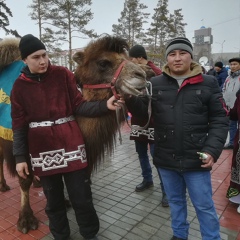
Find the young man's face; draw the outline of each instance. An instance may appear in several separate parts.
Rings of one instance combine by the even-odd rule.
[[[44,50],[39,50],[27,56],[27,58],[23,60],[28,66],[31,73],[38,74],[44,73],[47,71],[49,60],[48,56],[46,52],[46,50],[42,49]]]
[[[240,70],[240,63],[236,61],[232,61],[230,64],[230,66],[231,72],[235,72],[239,70]]]
[[[190,53],[186,51],[182,50],[173,50],[168,54],[167,59],[168,66],[170,69],[171,74],[175,76],[186,76],[191,72],[190,67],[192,60]]]
[[[220,72],[221,70],[221,68],[216,66],[214,68],[216,72]]]
[[[132,57],[130,59],[133,63],[138,64],[140,64],[140,58],[136,58]]]

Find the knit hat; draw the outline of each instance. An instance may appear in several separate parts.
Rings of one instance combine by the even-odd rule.
[[[223,68],[223,63],[221,62],[216,62],[215,65],[215,67]]]
[[[186,38],[182,37],[179,37],[175,38],[169,41],[166,47],[166,51],[165,56],[167,57],[170,52],[174,50],[183,50],[189,52],[191,56],[192,59],[193,57],[193,48],[191,42]]]
[[[233,58],[229,59],[229,63],[234,62],[232,61],[239,62],[240,64],[240,58],[238,57]]]
[[[142,57],[147,60],[147,55],[144,47],[140,45],[136,45],[132,47],[129,51],[129,56],[135,58]]]
[[[21,54],[22,59],[24,59],[31,54],[39,50],[43,50],[42,49],[46,50],[46,48],[44,44],[37,38],[30,34],[26,34],[28,35],[23,36],[20,41],[19,46],[19,47]]]

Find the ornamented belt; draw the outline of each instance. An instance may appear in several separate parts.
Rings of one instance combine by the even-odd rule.
[[[30,128],[43,127],[51,126],[65,123],[71,121],[75,120],[74,116],[71,115],[71,116],[58,119],[54,121],[47,121],[37,122],[33,122],[29,123],[29,126]]]

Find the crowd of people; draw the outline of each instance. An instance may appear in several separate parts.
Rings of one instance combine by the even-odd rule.
[[[134,129],[130,134],[130,139],[135,141],[135,145],[139,160],[143,181],[135,187],[135,191],[140,192],[153,186],[152,168],[148,153],[152,156],[153,163],[158,173],[162,194],[161,203],[163,207],[170,207],[171,217],[171,225],[173,233],[171,240],[188,240],[189,228],[187,209],[187,191],[194,206],[200,225],[202,240],[220,240],[220,225],[212,198],[211,169],[218,159],[223,149],[233,149],[231,180],[227,195],[230,200],[240,204],[240,158],[238,125],[240,121],[240,58],[229,58],[230,70],[230,75],[221,62],[216,62],[215,67],[207,72],[201,65],[193,61],[193,46],[187,38],[177,36],[166,45],[166,64],[160,69],[153,62],[149,61],[144,47],[140,45],[133,46],[129,51],[129,60],[137,64],[146,65],[149,69],[147,79],[152,84],[152,113],[148,127],[143,131]],[[93,117],[97,115],[103,115],[108,111],[115,111],[118,106],[116,97],[114,96],[101,103],[84,101],[83,96],[76,86],[76,80],[73,73],[63,67],[51,65],[48,56],[44,43],[30,33],[21,38],[19,45],[22,61],[18,60],[17,64],[21,64],[21,75],[19,70],[11,92],[11,109],[13,136],[13,151],[16,161],[16,169],[20,177],[25,178],[29,173],[28,159],[34,159],[42,153],[51,153],[63,148],[66,153],[84,147],[84,140],[80,130],[75,120],[74,115]],[[93,204],[90,183],[87,173],[87,156],[80,156],[61,168],[57,166],[42,172],[40,168],[32,166],[34,173],[40,178],[47,201],[46,212],[49,219],[49,228],[55,240],[67,240],[70,235],[70,231],[64,203],[63,184],[63,178],[75,213],[81,235],[86,239],[98,239],[97,234],[99,230],[99,220]],[[148,121],[148,99],[143,97],[130,96],[125,99],[119,100],[125,103],[132,117],[131,121],[132,125],[144,126]],[[61,120],[64,124],[57,124],[50,128],[45,127],[49,119]],[[56,108],[56,102],[52,95],[52,91],[62,96],[61,103]],[[229,143],[225,143],[229,131]]]

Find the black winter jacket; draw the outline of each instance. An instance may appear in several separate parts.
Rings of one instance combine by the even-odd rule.
[[[152,103],[152,109],[155,128],[155,139],[154,162],[155,166],[179,171],[212,170],[201,167],[202,162],[196,152],[205,152],[210,154],[216,162],[221,153],[227,136],[228,128],[228,123],[227,112],[223,98],[219,88],[217,80],[213,76],[201,75],[201,68],[198,64],[192,63],[192,74],[185,79],[180,88],[176,79],[170,76],[168,67],[164,67],[163,71],[163,75],[151,78],[153,88]],[[147,115],[147,104],[140,98],[134,97],[126,102],[130,111],[140,116]]]

